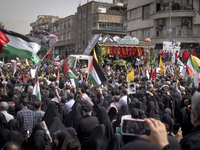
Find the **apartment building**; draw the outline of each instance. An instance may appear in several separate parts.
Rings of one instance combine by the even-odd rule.
[[[59,40],[55,45],[54,49],[53,50],[53,55],[56,56],[58,55],[63,56],[63,57],[73,53],[73,54],[76,52],[74,52],[76,48],[77,32],[76,33],[77,16],[75,15],[71,15],[64,18],[58,20],[49,24],[49,29],[50,33],[52,33],[58,36]]]
[[[31,29],[30,33],[32,36],[34,32],[39,30],[43,30],[48,31],[49,27],[49,23],[51,23],[57,20],[59,20],[59,17],[58,16],[46,15],[38,15],[37,18],[37,20],[29,25],[32,27],[32,31]]]
[[[38,30],[44,30],[49,32],[58,36],[59,40],[55,45],[53,51],[53,56],[59,55],[65,57],[71,54],[78,54],[83,52],[92,38],[94,34],[102,34],[102,36],[109,34],[112,36],[116,36],[123,37],[126,35],[126,27],[123,27],[123,23],[125,22],[126,18],[126,7],[123,6],[122,0],[113,0],[113,3],[106,3],[91,1],[83,5],[79,5],[75,14],[76,15],[71,15],[64,18],[60,18],[53,16],[43,15],[39,15],[36,22],[31,23],[32,29],[31,34]]]
[[[134,36],[141,40],[147,37],[151,38],[156,45],[156,49],[162,49],[163,45],[163,41],[168,41],[173,40],[181,43],[181,48],[195,48],[199,46],[200,40],[200,0],[124,0],[124,4],[127,8],[127,15],[126,21],[123,25],[127,27],[127,33],[134,37]]]
[[[124,37],[126,34],[126,28],[123,27],[123,24],[126,18],[125,17],[126,13],[126,9],[123,5],[119,0],[113,0],[114,4],[109,3],[105,3],[92,1],[85,4],[77,8],[77,49],[81,52],[86,48],[89,42],[92,38],[94,34],[102,34],[102,36],[109,34],[112,36],[116,35],[120,37]]]

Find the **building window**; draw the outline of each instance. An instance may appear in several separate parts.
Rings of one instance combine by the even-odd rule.
[[[82,17],[80,16],[82,16],[80,12],[79,14],[79,21]]]
[[[147,37],[150,37],[150,29],[143,29],[142,32],[143,38],[142,36],[143,39]]]
[[[130,20],[131,18],[131,11],[133,10],[127,12],[127,20]]]
[[[147,6],[143,6],[142,12],[143,10],[142,15],[143,20],[148,19],[150,19],[150,5],[145,5]]]
[[[136,19],[137,17],[137,8],[132,10],[131,11],[131,16],[130,14],[131,18],[132,19]]]
[[[71,38],[71,32],[68,32],[68,40],[72,39]]]

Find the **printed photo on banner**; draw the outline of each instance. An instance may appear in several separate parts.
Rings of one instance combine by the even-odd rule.
[[[133,83],[128,83],[128,93],[131,94],[135,94],[136,92],[136,83],[132,82]]]

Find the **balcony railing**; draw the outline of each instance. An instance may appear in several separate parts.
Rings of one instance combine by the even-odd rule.
[[[109,31],[113,31],[117,32],[115,31],[120,32],[126,32],[126,30],[127,32],[126,27],[112,27],[108,26],[102,27],[98,27],[94,26],[93,28],[92,26],[92,30],[104,30]]]
[[[191,4],[186,5],[182,5],[178,3],[174,3],[171,5],[171,9],[172,11],[175,10],[193,10],[193,5]],[[166,3],[162,4],[164,11],[169,11],[170,8],[169,3]],[[157,12],[161,11],[160,8]]]

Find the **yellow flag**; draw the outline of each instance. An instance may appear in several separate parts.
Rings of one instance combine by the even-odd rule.
[[[160,69],[160,73],[164,73],[163,72],[165,73],[164,67],[161,56],[160,57],[159,67]]]
[[[192,60],[197,67],[200,67],[200,59],[198,57],[191,55]]]
[[[28,67],[29,65],[29,63],[27,59],[25,59],[25,63]]]
[[[94,57],[96,60],[98,64],[98,59],[97,58],[95,49],[93,49],[94,53]]]
[[[141,51],[139,47],[137,48],[138,54],[138,56],[141,56]]]
[[[6,63],[4,61],[4,56],[2,61],[4,62],[2,63]]]
[[[132,69],[127,75],[126,81],[129,83],[134,80],[134,69]]]

